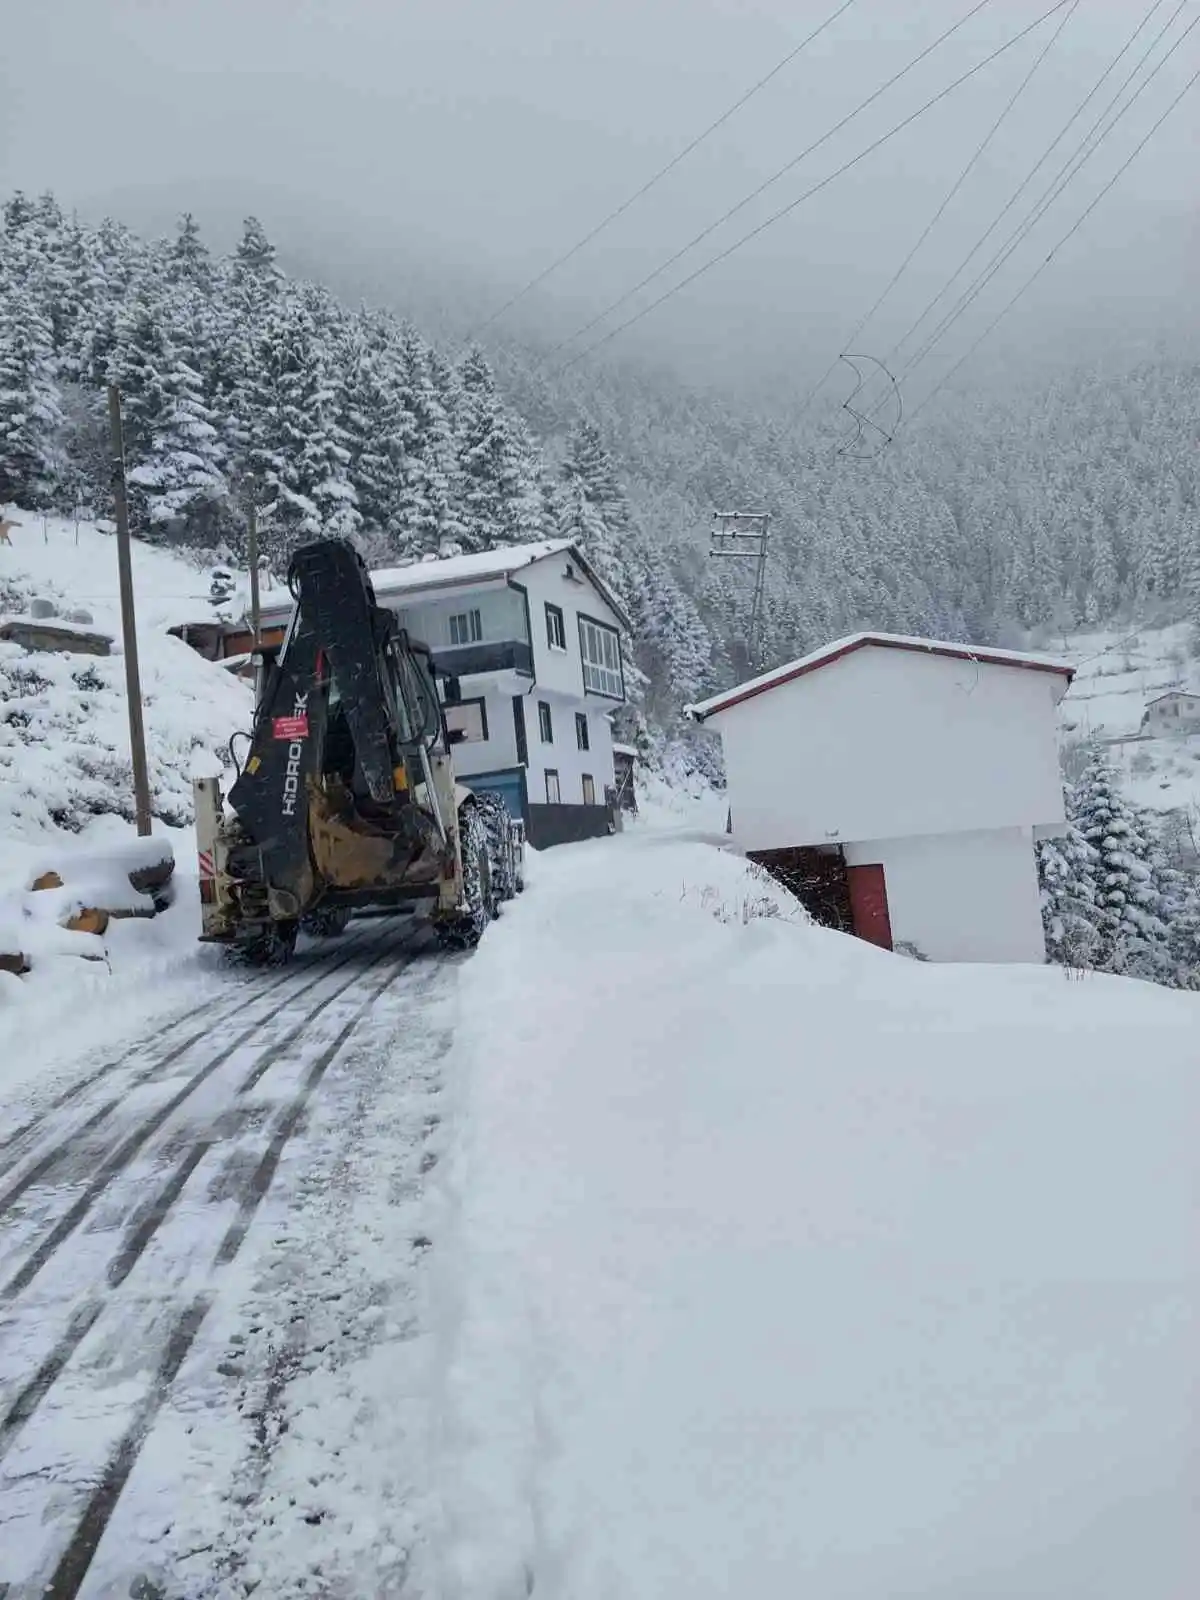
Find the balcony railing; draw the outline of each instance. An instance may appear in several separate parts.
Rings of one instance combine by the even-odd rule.
[[[529,677],[533,677],[533,656],[530,644],[519,639],[493,642],[479,642],[458,646],[438,646],[433,649],[434,662],[439,669],[449,674],[462,677],[475,674],[510,671]]]

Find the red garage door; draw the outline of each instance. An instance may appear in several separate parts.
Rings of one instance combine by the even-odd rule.
[[[893,946],[884,869],[881,864],[850,866],[847,871],[854,933],[858,937],[890,951]]]

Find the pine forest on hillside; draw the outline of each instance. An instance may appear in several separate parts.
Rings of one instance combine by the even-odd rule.
[[[783,397],[768,416],[629,367],[553,370],[526,347],[440,351],[389,311],[346,308],[320,286],[287,278],[262,227],[251,218],[230,257],[214,259],[189,216],[172,239],[143,242],[112,220],[91,229],[66,216],[51,195],[32,201],[18,194],[5,204],[0,242],[0,500],[60,510],[106,506],[107,448],[103,385],[115,380],[125,396],[128,459],[138,533],[236,561],[243,555],[243,507],[251,494],[259,507],[265,551],[277,568],[297,543],[322,533],[350,537],[374,565],[558,534],[580,541],[620,592],[634,619],[634,689],[643,733],[674,734],[682,705],[744,672],[749,583],[735,565],[704,560],[713,509],[768,509],[773,521],[761,659],[772,664],[861,626],[1001,643],[1146,611],[1183,617],[1200,609],[1200,513],[1197,499],[1200,367],[1163,353],[1118,377],[1081,369],[1040,390],[985,399],[942,412],[865,459],[838,448],[846,433],[835,402],[809,417]]]

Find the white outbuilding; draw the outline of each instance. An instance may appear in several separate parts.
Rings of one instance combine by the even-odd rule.
[[[820,920],[888,948],[902,946],[930,960],[1036,962],[1045,960],[1034,843],[1065,832],[1064,794],[1058,759],[1056,709],[1074,676],[1071,665],[1041,656],[872,632],[853,635],[690,708],[692,716],[722,736],[734,839],[741,849],[789,883]]]

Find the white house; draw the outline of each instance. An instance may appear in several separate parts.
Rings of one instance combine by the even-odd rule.
[[[1148,702],[1141,723],[1141,731],[1154,734],[1188,734],[1200,730],[1200,695],[1180,690],[1171,690]]]
[[[446,708],[447,725],[462,735],[454,747],[455,772],[469,785],[503,794],[513,815],[524,818],[530,843],[539,848],[610,832],[606,794],[615,784],[610,714],[623,702],[625,694],[620,629],[629,625],[618,601],[578,549],[568,541],[554,539],[371,572],[378,602],[394,610],[413,638],[430,645],[437,666],[459,679],[462,701]],[[261,612],[264,636],[291,614],[291,596],[266,595]]]
[[[1074,674],[1070,665],[1033,655],[862,632],[690,708],[694,717],[718,730],[723,741],[734,836],[740,848],[792,882],[820,919],[889,948],[903,943],[930,960],[1043,961],[1045,956],[1033,842],[1065,831],[1064,798],[1057,753],[1056,709]]]

